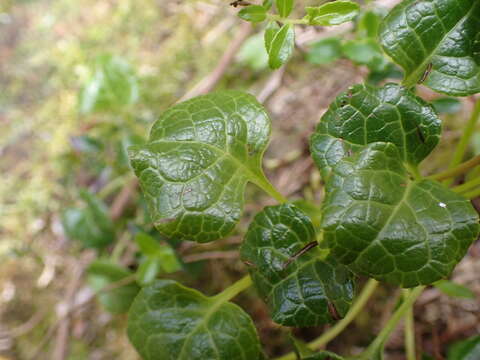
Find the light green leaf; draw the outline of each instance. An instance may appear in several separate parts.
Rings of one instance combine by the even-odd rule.
[[[234,304],[215,297],[207,297],[195,290],[185,287],[174,281],[168,280],[157,280],[151,285],[143,288],[135,300],[129,312],[128,327],[128,336],[131,342],[144,360],[245,360],[258,359],[260,355],[260,346],[256,330],[250,317],[240,308]]]
[[[377,38],[380,25],[382,18],[378,12],[374,10],[368,10],[363,13],[359,18],[357,26],[357,33],[359,37],[366,37],[370,38],[375,39]]]
[[[321,251],[317,248],[312,248],[295,259],[295,255],[307,246],[316,242],[314,228],[309,218],[292,204],[286,204],[267,207],[256,216],[250,225],[241,249],[241,258],[249,267],[249,271],[255,286],[260,295],[268,304],[272,319],[276,322],[283,325],[300,327],[305,326],[315,326],[326,323],[333,322],[336,316],[344,316],[348,310],[354,294],[354,283],[349,271],[332,259],[320,260]]]
[[[292,54],[295,42],[295,37],[294,26],[291,24],[285,24],[272,36],[272,30],[267,29],[265,35],[266,48],[269,55],[269,64],[270,68],[275,69],[279,68],[283,65],[288,61]]]
[[[324,26],[337,25],[352,20],[358,13],[360,8],[358,4],[350,1],[337,0],[339,1],[329,2],[318,7],[306,7],[305,9],[307,14],[306,17],[310,25],[317,25]]]
[[[272,42],[273,39],[280,28],[276,21],[270,21],[267,25],[265,29],[264,37],[265,49],[267,51],[267,55],[270,50]]]
[[[334,37],[323,39],[310,45],[307,55],[307,61],[313,64],[318,64],[318,65],[331,63],[340,58],[342,54],[342,50],[340,38]]]
[[[145,259],[139,266],[136,274],[137,276],[137,281],[142,285],[146,285],[150,283],[156,279],[161,270],[161,262],[159,258],[155,256],[150,256]]]
[[[398,147],[403,161],[414,166],[421,162],[433,149],[438,143],[441,131],[440,122],[431,106],[404,88],[395,84],[388,84],[383,87],[379,88],[364,84],[351,87],[347,92],[338,96],[329,109],[323,116],[310,140],[310,147],[312,155],[325,180],[331,167],[344,157],[360,150],[367,144],[379,141],[391,142]]]
[[[135,235],[135,241],[139,247],[141,252],[145,255],[154,255],[157,253],[161,250],[161,246],[157,240],[151,236],[143,232],[140,232]]]
[[[137,101],[139,96],[138,81],[130,65],[123,59],[117,56],[107,55],[102,55],[96,59],[94,73],[91,79],[83,88],[80,95],[79,107],[82,114],[86,114],[96,111],[100,111],[117,110],[127,105],[133,104]]]
[[[263,0],[262,5],[267,11],[271,8],[273,4],[273,0]]]
[[[196,97],[172,107],[159,117],[151,129],[149,142],[145,145],[130,148],[131,162],[147,201],[150,214],[155,225],[162,234],[174,240],[190,240],[200,242],[207,242],[224,237],[232,231],[241,216],[244,201],[243,196],[246,183],[250,181],[264,188],[271,186],[266,179],[261,168],[262,155],[268,143],[270,132],[270,121],[263,107],[251,95],[236,91],[225,91]]]
[[[346,359],[336,354],[329,351],[321,351],[313,355],[311,355],[307,357],[303,357],[302,360],[344,360]]]
[[[285,18],[286,17],[290,14],[293,9],[294,0],[275,0],[276,7],[278,12],[280,16]]]
[[[62,216],[62,224],[65,232],[68,237],[81,242],[86,247],[100,248],[108,245],[115,240],[115,232],[113,223],[109,217],[108,210],[104,203],[94,195],[87,191],[81,189],[80,196],[84,202],[84,206],[79,208],[71,208],[66,210]]]
[[[91,263],[87,271],[88,273],[88,282],[95,291],[101,291],[107,286],[117,282],[130,276],[133,276],[131,272],[124,268],[108,261],[98,260]],[[140,289],[138,285],[132,281],[131,283],[118,287],[106,292],[101,292],[98,296],[99,301],[107,311],[116,314],[127,312]]]
[[[434,283],[434,286],[442,292],[452,297],[464,298],[471,299],[475,299],[476,297],[474,292],[468,288],[462,285],[446,280],[441,280]]]
[[[267,10],[263,6],[257,5],[251,5],[242,9],[238,12],[238,16],[244,20],[255,23],[264,21],[266,18],[266,14]]]
[[[370,70],[375,71],[379,71],[384,70],[388,63],[384,57],[379,46],[376,41],[368,38],[367,39],[353,40],[346,41],[342,46],[342,51],[344,55],[355,63],[361,65],[366,65]]]
[[[405,0],[393,8],[384,20],[380,29],[380,39],[386,53],[405,70],[405,78],[404,83],[410,87],[423,79],[425,85],[438,92],[454,96],[464,96],[480,92],[480,2],[476,0]]]
[[[247,39],[238,52],[237,57],[239,62],[248,66],[256,71],[262,70],[268,67],[268,54],[266,51],[264,40],[264,33],[261,32],[254,35]]]
[[[455,343],[449,347],[448,352],[447,360],[476,360],[480,359],[480,336],[477,335],[465,340],[460,341]]]
[[[330,250],[330,254],[357,274],[365,275],[378,280],[406,287],[432,283],[448,276],[478,235],[478,215],[469,201],[438,183],[430,180],[412,180],[404,166],[401,152],[391,143],[374,143],[368,145],[358,154],[343,159],[336,164],[326,184],[326,195],[323,205],[323,216],[322,225],[325,244]]]
[[[432,101],[432,104],[436,111],[440,114],[452,114],[456,113],[461,110],[462,106],[461,102],[457,99],[455,98],[445,97],[443,98],[439,98]]]

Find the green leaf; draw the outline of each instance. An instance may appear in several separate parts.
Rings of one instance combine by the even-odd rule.
[[[434,286],[442,292],[449,296],[454,297],[471,299],[475,299],[476,297],[474,292],[468,288],[462,285],[446,280],[441,280],[434,283]]]
[[[248,66],[256,71],[262,70],[268,67],[268,54],[266,51],[264,40],[264,33],[257,33],[246,40],[238,52],[237,57],[239,62]]]
[[[266,13],[267,11],[265,7],[258,5],[251,5],[242,9],[238,12],[238,16],[244,20],[255,23],[264,21],[266,18]]]
[[[272,7],[273,3],[273,0],[263,0],[262,6],[268,11]]]
[[[366,37],[376,39],[378,34],[379,29],[382,18],[377,11],[370,10],[363,13],[359,18],[357,26],[357,34],[361,37]]]
[[[388,84],[383,87],[379,88],[364,84],[360,84],[352,87],[346,92],[338,96],[322,118],[310,140],[311,153],[325,180],[331,167],[344,157],[360,150],[369,143],[380,141],[390,142],[398,146],[403,161],[414,166],[421,162],[433,149],[439,140],[441,130],[440,121],[430,105],[404,88],[395,84]]]
[[[272,319],[279,324],[298,327],[305,326],[316,326],[320,324],[333,322],[336,313],[341,317],[345,315],[349,308],[354,294],[354,283],[348,270],[332,259],[320,260],[321,251],[317,248],[313,248],[291,261],[294,256],[306,246],[315,241],[315,231],[309,218],[291,203],[275,206],[267,207],[256,216],[250,225],[241,249],[241,258],[249,267],[249,271],[255,286],[260,295],[268,304]]]
[[[140,265],[136,273],[137,277],[137,281],[142,285],[146,285],[150,283],[155,280],[158,275],[161,271],[161,262],[159,258],[155,256],[150,256],[145,259]]]
[[[251,181],[264,188],[271,186],[266,179],[261,168],[262,157],[270,136],[270,121],[263,107],[251,95],[236,91],[225,91],[197,97],[174,106],[161,115],[152,127],[149,141],[146,145],[131,147],[130,152],[131,163],[140,182],[153,221],[159,232],[173,240],[190,240],[204,243],[224,237],[232,231],[241,216],[244,202],[243,195],[246,182]]]
[[[107,55],[103,55],[96,58],[94,75],[91,79],[83,88],[80,95],[79,107],[82,114],[87,114],[96,111],[100,111],[117,110],[127,105],[134,104],[138,99],[139,95],[138,82],[129,64],[123,59],[117,56]]]
[[[94,195],[87,191],[81,189],[80,195],[86,205],[82,208],[71,208],[66,210],[62,216],[62,224],[65,232],[68,237],[81,242],[86,247],[101,248],[107,246],[115,240],[115,232],[113,223],[109,217],[108,210],[104,203]]]
[[[440,114],[453,114],[458,112],[461,110],[462,106],[461,102],[457,99],[455,98],[445,97],[443,98],[439,98],[432,101],[432,104],[436,111]]]
[[[348,266],[354,273],[368,276],[378,280],[406,287],[432,283],[448,276],[478,235],[478,215],[469,201],[438,183],[430,180],[412,180],[404,166],[401,151],[391,143],[373,143],[365,147],[360,153],[343,159],[336,164],[326,184],[326,195],[323,205],[323,216],[322,225],[325,244],[339,262]]]
[[[447,360],[478,360],[480,357],[480,336],[477,335],[465,340],[460,341],[456,343],[449,347],[448,352]]]
[[[285,18],[286,17],[290,14],[293,9],[294,0],[275,0],[276,7],[278,12],[280,16]]]
[[[361,65],[366,65],[370,70],[375,71],[380,71],[384,70],[388,63],[384,57],[379,46],[376,41],[368,38],[366,39],[354,40],[346,41],[342,46],[342,51],[347,58],[351,60],[355,63]]]
[[[330,63],[340,58],[342,54],[342,50],[340,38],[334,37],[323,39],[310,45],[307,55],[307,61],[313,64],[321,65]]]
[[[138,232],[135,236],[135,241],[139,247],[141,252],[145,255],[154,255],[160,251],[161,250],[161,246],[157,240],[151,236],[143,232]]]
[[[302,360],[344,360],[346,359],[336,354],[329,351],[320,351],[320,352],[310,356],[302,358]]]
[[[145,276],[144,273],[152,274],[156,268],[155,276],[151,275],[147,276],[147,278],[155,277],[160,271],[167,273],[175,272],[181,269],[181,265],[177,258],[174,249],[169,246],[170,245],[161,244],[154,238],[147,234],[141,232],[136,235],[135,240],[141,251],[147,258],[138,271],[142,273],[138,275],[141,277]]]
[[[89,275],[88,278],[88,282],[95,291],[100,291],[107,286],[133,275],[131,272],[124,268],[108,261],[102,260],[97,260],[90,265],[87,271]],[[127,312],[140,289],[138,285],[132,281],[131,283],[121,286],[106,292],[101,292],[98,296],[99,301],[107,311],[116,314]]]
[[[157,280],[153,284],[142,289],[130,309],[128,323],[128,336],[131,342],[144,360],[229,360],[234,359],[245,360],[256,359],[260,357],[260,346],[256,330],[251,319],[241,308],[234,304],[217,297],[207,297],[195,290],[185,287],[174,281],[168,280]]]
[[[265,29],[264,38],[265,49],[268,55],[269,50],[271,47],[272,41],[276,34],[280,28],[276,21],[270,21],[267,25]]]
[[[405,0],[393,8],[384,20],[380,29],[380,40],[386,53],[405,70],[405,85],[412,86],[423,78],[425,85],[438,92],[454,96],[464,96],[480,92],[480,29],[480,2],[476,0]]]
[[[282,66],[288,61],[292,54],[295,42],[295,37],[294,26],[291,24],[285,24],[277,31],[276,31],[272,37],[272,30],[267,29],[265,35],[265,40],[267,52],[269,55],[269,65],[271,69],[276,69]]]
[[[360,8],[358,4],[350,1],[342,1],[338,1],[330,2],[318,7],[306,7],[305,9],[307,14],[306,17],[310,25],[315,25],[326,26],[342,24],[342,23],[350,21],[358,14]]]

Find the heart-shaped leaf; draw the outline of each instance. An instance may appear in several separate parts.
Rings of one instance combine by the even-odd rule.
[[[207,359],[216,360],[245,360],[258,359],[260,355],[260,346],[256,330],[249,316],[240,308],[234,304],[215,297],[207,297],[195,290],[183,286],[173,280],[157,280],[151,285],[143,288],[135,300],[129,312],[128,327],[128,337],[144,360],[203,360]]]
[[[480,2],[476,0],[405,0],[392,9],[385,19],[380,28],[380,40],[386,53],[405,70],[405,84],[410,86],[420,81],[435,91],[455,96],[464,96],[480,92]]]
[[[378,280],[407,287],[432,283],[448,276],[456,265],[463,257],[478,233],[478,214],[467,200],[436,182],[429,180],[411,180],[403,164],[401,153],[396,146],[390,143],[374,143],[367,146],[359,153],[349,158],[344,158],[334,167],[326,185],[326,197],[323,203],[323,215],[322,224],[324,239],[332,254],[338,261],[346,265],[357,274],[363,274]]]
[[[350,272],[344,267],[332,259],[321,260],[319,248],[306,249],[316,244],[315,232],[311,221],[305,214],[292,204],[284,204],[276,206],[267,207],[256,216],[250,225],[241,249],[241,258],[249,267],[249,271],[255,286],[261,297],[265,299],[270,309],[273,320],[280,324],[290,326],[312,326],[332,322],[336,316],[343,317],[349,309],[354,293],[354,284]]]
[[[166,236],[176,240],[191,240],[199,242],[206,242],[222,238],[230,233],[238,221],[243,209],[243,196],[246,183],[251,181],[264,188],[271,186],[261,170],[261,160],[269,139],[270,129],[270,121],[263,107],[251,95],[236,91],[226,91],[197,97],[174,106],[161,115],[152,127],[149,141],[146,145],[130,147],[131,162],[146,198],[151,216],[158,230]]]
[[[399,148],[402,160],[415,166],[431,152],[438,142],[441,130],[440,121],[430,105],[404,88],[396,84],[388,84],[383,87],[379,88],[364,84],[357,84],[336,98],[322,118],[310,140],[311,153],[324,178],[328,175],[331,167],[344,157],[360,150],[367,144],[378,141],[391,142]]]
[[[340,1],[335,1],[324,4],[318,7],[306,7],[305,9],[307,14],[306,17],[310,25],[318,25],[322,26],[337,25],[352,20],[358,13],[360,8],[358,4],[354,2],[338,0]]]

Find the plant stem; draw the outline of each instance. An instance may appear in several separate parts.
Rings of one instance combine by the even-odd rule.
[[[406,311],[405,318],[404,329],[405,345],[407,360],[416,360],[415,337],[414,321],[413,306]],[[405,299],[407,299],[410,292],[409,290],[403,290],[403,294]]]
[[[360,359],[371,360],[377,352],[381,350],[384,344],[389,337],[392,332],[396,327],[398,323],[409,309],[411,309],[415,301],[422,292],[426,286],[419,286],[410,291],[408,296],[404,300],[401,306],[397,309],[393,315],[389,320],[385,326],[363,354],[358,358]]]
[[[228,301],[233,298],[241,292],[248,288],[252,285],[252,281],[249,275],[247,275],[242,278],[228,287],[218,294],[214,296],[215,300],[215,301],[219,303]]]
[[[461,137],[459,142],[456,147],[455,152],[448,168],[453,168],[459,164],[460,164],[466,152],[469,143],[474,133],[477,121],[480,117],[480,100],[477,100],[474,105],[474,107],[470,117],[464,129]],[[447,186],[452,183],[452,178],[443,182]]]
[[[308,20],[306,19],[292,19],[284,18],[278,15],[274,14],[267,14],[267,19],[271,21],[274,21],[286,24],[308,24]]]
[[[334,338],[346,328],[361,311],[364,307],[371,296],[377,287],[379,283],[373,279],[369,279],[354,303],[345,317],[328,330],[318,338],[309,343],[308,346],[315,349],[319,348],[325,345]],[[292,352],[276,359],[277,360],[296,360],[296,354]]]
[[[262,173],[262,177],[257,177],[254,179],[252,179],[253,182],[273,198],[279,202],[280,203],[285,203],[289,200],[283,196],[269,181]]]
[[[480,177],[476,177],[476,178],[456,187],[452,188],[452,190],[459,193],[463,193],[479,185],[480,185]]]
[[[438,173],[428,177],[428,179],[440,181],[446,179],[458,176],[467,172],[478,165],[480,165],[480,155],[477,155],[471,159],[453,168],[440,173]]]
[[[480,196],[480,189],[476,189],[476,190],[471,191],[463,194],[463,196],[469,199],[473,199]]]

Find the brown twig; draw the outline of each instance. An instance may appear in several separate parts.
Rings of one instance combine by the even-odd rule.
[[[133,178],[130,182],[125,185],[115,198],[110,208],[110,215],[113,220],[120,218],[129,202],[136,189],[138,185],[138,180]]]
[[[182,97],[179,101],[183,101],[196,96],[207,93],[213,89],[226,71],[240,48],[252,31],[252,27],[250,23],[244,21],[239,28],[238,32],[228,48],[227,48],[215,69]]]

